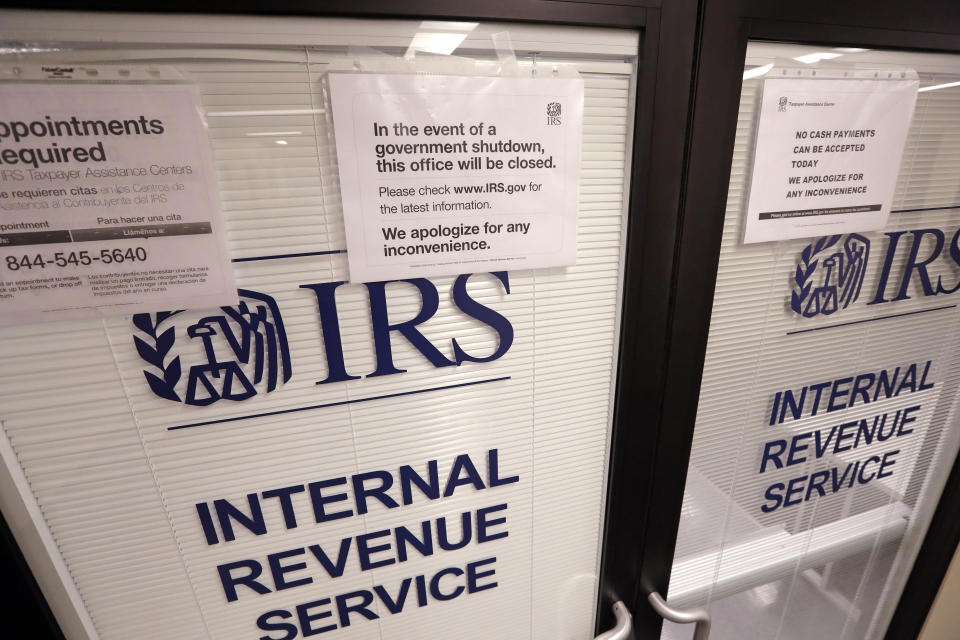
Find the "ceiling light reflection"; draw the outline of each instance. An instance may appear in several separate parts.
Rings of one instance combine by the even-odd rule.
[[[414,36],[405,55],[409,56],[414,52],[421,52],[432,53],[442,55],[449,55],[453,53],[467,37],[468,33],[441,33],[417,32]]]
[[[426,31],[435,31],[439,32],[446,31],[450,31],[469,32],[475,29],[479,23],[473,22],[457,22],[435,21],[422,21],[419,28]]]
[[[929,86],[918,89],[918,92],[923,92],[948,88],[960,86],[960,81],[956,82],[953,82],[936,85]]]
[[[774,65],[771,63],[764,65],[760,66],[744,71],[743,76],[743,80],[754,78],[764,75],[772,69]]]
[[[842,53],[820,52],[813,53],[793,58],[795,60],[806,64],[810,64],[825,60],[833,59],[842,56]]]

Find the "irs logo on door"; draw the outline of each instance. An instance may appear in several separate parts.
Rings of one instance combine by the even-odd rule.
[[[795,272],[795,288],[791,295],[790,305],[794,312],[808,318],[820,315],[829,315],[847,307],[859,297],[865,275],[870,243],[864,236],[855,233],[847,235],[841,244],[841,235],[821,237],[803,250]]]

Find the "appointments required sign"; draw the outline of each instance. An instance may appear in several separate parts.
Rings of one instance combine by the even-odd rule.
[[[217,192],[197,87],[183,84],[2,83],[0,91],[0,324],[122,313],[231,304],[238,300],[225,245]]]
[[[351,281],[361,282],[465,273],[480,270],[522,269],[573,265],[575,261],[584,83],[579,79],[553,79],[355,74],[330,74],[330,85]]]
[[[841,79],[801,78],[764,80],[745,228],[744,242],[749,243],[861,231],[879,230],[886,224],[907,133],[916,101],[918,83],[916,79],[863,79],[855,77]]]

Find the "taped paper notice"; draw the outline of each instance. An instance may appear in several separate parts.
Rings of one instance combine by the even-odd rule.
[[[583,111],[583,82],[579,79],[552,79],[352,74],[331,74],[330,82],[351,281],[360,282],[502,270],[563,266],[575,264],[581,134]]]
[[[789,79],[766,79],[764,83],[745,230],[744,242],[749,243],[883,229],[889,214],[901,158],[917,95],[918,80],[793,78]]]
[[[148,85],[44,83],[0,83],[0,316],[0,324],[149,311],[236,304],[237,293],[224,241],[216,187],[197,87],[183,84]]]

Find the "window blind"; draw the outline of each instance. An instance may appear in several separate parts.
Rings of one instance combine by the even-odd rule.
[[[395,615],[339,631],[352,638],[458,637],[579,638],[592,631],[617,339],[633,103],[636,33],[518,27],[513,43],[537,45],[537,56],[518,53],[522,70],[571,64],[584,77],[585,91],[577,266],[509,273],[510,295],[493,276],[478,274],[469,279],[471,296],[509,318],[515,330],[515,344],[497,363],[434,369],[404,340],[393,340],[394,358],[408,373],[318,387],[326,372],[315,298],[299,285],[346,280],[347,268],[330,114],[325,109],[322,80],[329,62],[355,44],[402,46],[418,25],[361,21],[252,21],[199,17],[156,17],[147,25],[128,16],[103,16],[101,25],[58,13],[46,20],[13,11],[1,35],[10,42],[30,37],[57,44],[31,54],[12,44],[8,59],[123,65],[172,65],[200,87],[238,287],[272,295],[283,312],[295,376],[279,391],[230,406],[206,406],[201,419],[211,421],[473,382],[459,389],[241,420],[176,431],[169,428],[200,420],[192,408],[158,399],[145,384],[130,317],[40,324],[0,329],[0,411],[9,468],[22,475],[21,498],[36,505],[64,567],[92,623],[92,638],[260,638],[251,621],[265,609],[291,608],[305,599],[296,589],[227,603],[215,568],[216,564],[444,516],[503,501],[508,504],[509,543],[417,560],[415,573],[496,552],[499,589]],[[323,525],[285,530],[280,513],[267,513],[268,536],[241,535],[236,543],[208,547],[198,524],[194,503],[327,478],[437,459],[443,470],[463,451],[481,457],[492,447],[499,448],[503,470],[521,478],[495,499],[461,492],[450,498]],[[440,311],[420,329],[436,345],[455,339],[467,352],[488,353],[497,347],[496,335],[479,322],[458,313],[448,296],[454,277],[433,279],[441,297]],[[365,289],[351,284],[337,292],[342,338],[350,372],[367,373],[375,368]],[[414,571],[399,564],[365,573],[351,566],[344,577],[319,589],[321,595],[398,582]],[[388,286],[391,319],[411,318],[420,306],[415,288],[396,282]],[[492,60],[489,32],[498,25],[482,25],[465,45],[466,55]],[[184,361],[200,359],[199,352],[182,347]]]

